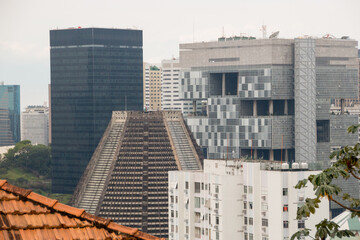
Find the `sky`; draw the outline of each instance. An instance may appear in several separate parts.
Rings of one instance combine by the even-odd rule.
[[[353,39],[360,41],[360,0],[217,0],[154,0],[150,1],[98,0],[0,0],[0,82],[7,84],[21,84],[21,109],[29,105],[41,105],[48,101],[48,85],[50,81],[50,61],[49,30],[76,27],[134,28],[143,30],[143,45],[144,61],[152,63],[158,63],[163,59],[178,57],[179,43],[209,41],[215,40],[223,34],[227,36],[247,34],[258,38],[262,37],[261,26],[267,25],[267,36],[276,31],[280,31],[279,38],[293,38],[305,35],[320,37],[328,33],[338,37],[346,35]]]

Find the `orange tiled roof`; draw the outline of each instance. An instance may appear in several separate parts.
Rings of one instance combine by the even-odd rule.
[[[108,219],[101,218],[90,214],[81,209],[76,208],[60,203],[56,200],[48,198],[28,190],[11,185],[5,180],[0,180],[0,239],[94,239],[111,239],[134,240],[140,239],[143,240],[160,240],[160,238],[142,232],[137,229],[124,226],[115,223]]]

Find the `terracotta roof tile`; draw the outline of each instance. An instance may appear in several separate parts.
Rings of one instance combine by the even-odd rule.
[[[6,182],[7,184],[7,180],[0,180],[0,187],[2,187]]]
[[[76,208],[60,203],[56,203],[52,208],[60,212],[62,212],[73,215],[77,217],[79,217],[83,214],[85,210]]]
[[[5,183],[5,184],[1,186],[2,189],[8,192],[10,192],[17,195],[24,197],[27,197],[31,192],[31,190],[24,189],[10,184],[9,183]]]
[[[137,229],[124,226],[111,222],[111,220],[95,216],[87,213],[83,210],[62,204],[56,200],[48,198],[32,192],[28,190],[13,186],[4,180],[0,180],[0,239],[81,239],[114,239],[133,240],[137,239],[148,240],[158,240],[158,238],[142,232]]]
[[[41,204],[46,206],[48,207],[52,207],[59,201],[52,199],[48,198],[33,192],[32,192],[26,197],[29,199],[35,202],[41,203]]]

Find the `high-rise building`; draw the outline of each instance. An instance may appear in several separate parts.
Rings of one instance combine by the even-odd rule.
[[[21,113],[21,140],[30,140],[32,144],[39,144],[48,145],[49,141],[49,133],[48,135],[49,127],[49,114],[48,107],[44,106],[28,106],[25,111]]]
[[[188,129],[180,111],[161,111],[145,112],[125,111],[123,112],[113,112],[113,116],[107,128],[72,197],[72,205],[102,217],[108,217],[120,224],[138,228],[148,233],[161,237],[167,238],[168,232],[168,170],[200,170],[202,166],[202,157],[201,150],[197,145],[195,140]]]
[[[161,96],[161,77],[162,77],[161,73],[161,69],[155,65],[147,63],[144,63],[144,109],[148,111],[156,111],[161,110],[161,103],[162,105]]]
[[[349,126],[358,123],[357,116],[330,114],[331,99],[351,98],[358,99],[358,41],[347,39],[298,38],[294,39],[247,39],[234,37],[226,39],[222,38],[215,42],[180,44],[180,59],[181,75],[180,98],[191,102],[192,113],[187,115],[187,122],[198,143],[209,159],[234,158],[243,157],[293,162],[307,162],[311,169],[330,165],[329,156],[332,146],[354,145],[357,141],[357,136],[346,131]]]
[[[143,60],[142,37],[142,30],[132,30],[93,28],[50,30],[51,84],[52,165],[52,192],[72,193],[76,185],[88,163],[111,118],[112,110],[142,110],[143,104],[143,90],[142,81],[143,77],[142,64]]]
[[[20,141],[20,85],[7,85],[1,84],[0,87],[0,146],[8,146],[13,145],[19,141]]]
[[[167,60],[163,60],[161,64],[162,74],[162,84],[161,88],[162,98],[162,109],[165,110],[182,110],[182,102],[179,98],[179,78],[180,70],[179,59],[172,58],[174,59]]]
[[[329,219],[329,202],[324,200],[320,203],[316,213],[309,218],[300,220],[296,219],[298,207],[303,205],[306,199],[315,197],[312,187],[297,189],[293,188],[298,182],[312,174],[317,174],[321,171],[308,171],[306,163],[299,164],[295,162],[290,169],[289,164],[285,163],[264,161],[224,160],[204,160],[204,171],[169,171],[169,240],[196,239],[214,239],[221,240],[232,239],[247,240],[264,239],[271,240],[288,239],[297,231],[306,228],[311,229],[314,234],[316,224],[325,218]]]

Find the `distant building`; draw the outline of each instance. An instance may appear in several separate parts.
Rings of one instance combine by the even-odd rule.
[[[329,156],[332,146],[354,145],[358,137],[347,133],[346,128],[358,122],[358,117],[346,114],[334,115],[330,112],[331,101],[335,99],[358,99],[359,67],[357,41],[348,39],[297,38],[293,39],[247,39],[235,37],[212,42],[180,44],[180,61],[181,73],[180,96],[182,100],[191,102],[192,112],[184,116],[197,141],[209,159],[234,158],[243,157],[291,162],[307,162],[312,170],[330,166]]]
[[[144,109],[147,111],[156,111],[161,110],[162,104],[161,97],[162,99],[161,90],[161,81],[162,77],[161,73],[162,73],[161,69],[155,65],[147,63],[144,63]]]
[[[1,84],[0,87],[0,146],[9,146],[14,144],[20,141],[20,85],[5,85]]]
[[[49,141],[49,114],[48,107],[44,106],[28,106],[25,111],[21,113],[21,140],[30,140],[32,144],[39,144],[48,145]]]
[[[90,28],[50,30],[51,83],[51,118],[52,140],[52,192],[72,193],[97,146],[111,118],[112,111],[119,110],[142,110],[143,106],[143,73],[142,69],[143,57],[143,43],[142,30]]]
[[[202,157],[201,152],[186,125],[180,111],[159,111],[147,112],[125,111],[115,111],[111,120],[78,185],[72,197],[72,205],[79,208],[84,209],[90,213],[103,217],[110,217],[117,223],[140,229],[146,232],[159,237],[167,238],[168,232],[168,170],[202,170]]]
[[[175,59],[163,60],[161,64],[162,74],[162,84],[161,88],[162,98],[161,97],[162,103],[162,110],[182,110],[182,102],[179,98],[180,75],[180,70],[179,59]]]
[[[169,240],[193,239],[224,240],[230,239],[247,240],[265,239],[269,240],[290,239],[291,235],[301,229],[308,228],[314,231],[316,224],[325,218],[329,218],[329,202],[325,200],[320,203],[320,208],[316,210],[316,214],[306,219],[296,220],[298,206],[302,206],[307,197],[315,197],[314,193],[311,187],[304,188],[299,190],[294,188],[298,181],[307,177],[311,174],[316,174],[320,171],[308,171],[306,163],[293,163],[291,169],[287,163],[265,161],[261,162],[253,162],[237,160],[204,160],[204,171],[169,171]]]

